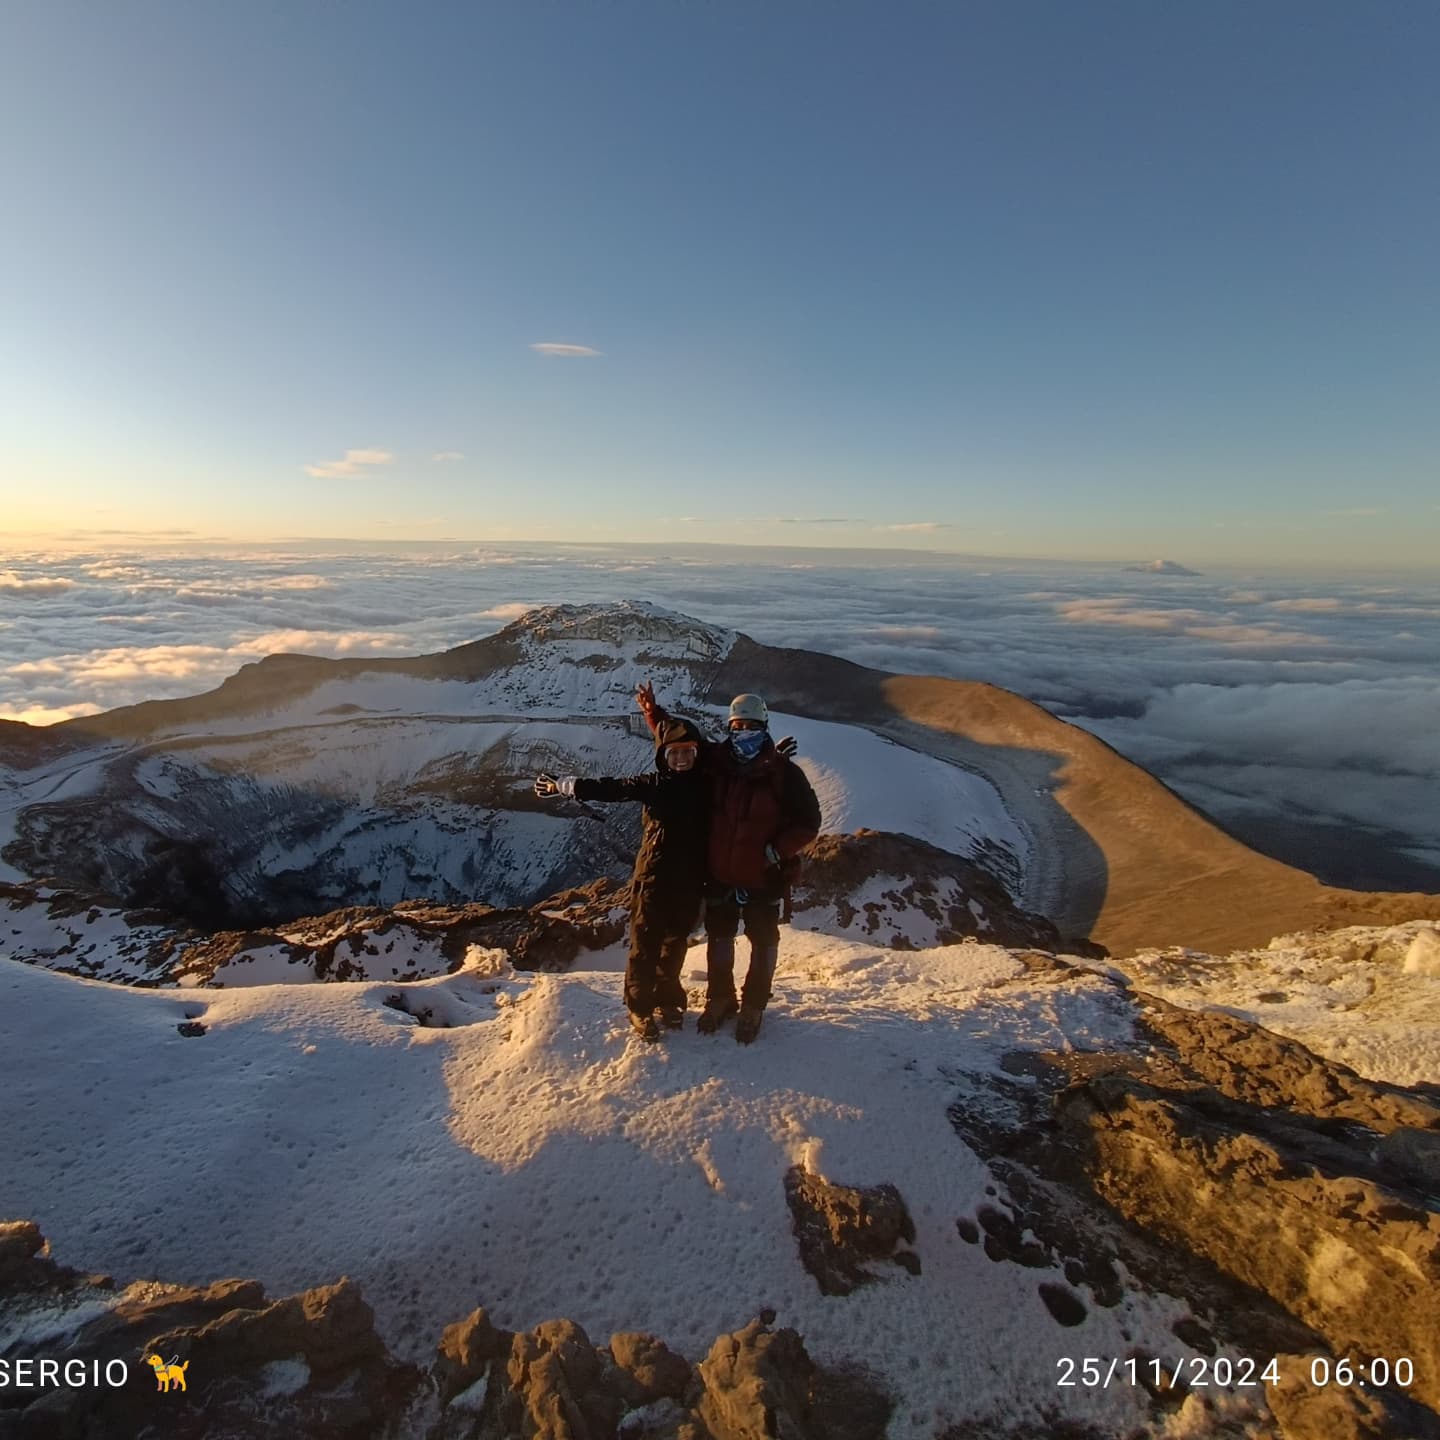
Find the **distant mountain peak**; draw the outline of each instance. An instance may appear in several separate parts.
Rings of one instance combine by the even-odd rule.
[[[677,646],[687,653],[717,659],[727,653],[735,642],[737,633],[645,601],[623,600],[609,603],[544,605],[525,612],[500,633],[513,637],[527,636],[542,643],[579,640],[616,644],[631,642],[652,642],[668,648]]]
[[[1165,559],[1156,559],[1149,562],[1124,567],[1129,572],[1183,576],[1199,576],[1202,572],[1195,571],[1177,562]]]

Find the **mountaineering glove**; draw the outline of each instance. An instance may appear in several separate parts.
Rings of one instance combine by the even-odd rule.
[[[569,797],[573,797],[578,776],[568,776],[556,777],[546,772],[539,772],[534,783],[534,792],[537,797],[548,798],[558,795]]]
[[[778,865],[780,862],[780,857],[773,844],[767,843],[764,852],[767,862],[772,865]]]
[[[785,736],[775,744],[775,748],[778,754],[788,758],[794,756],[798,748],[798,742],[794,736]]]

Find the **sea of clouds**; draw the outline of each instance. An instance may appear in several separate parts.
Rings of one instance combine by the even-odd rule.
[[[613,546],[305,545],[11,552],[0,571],[0,716],[42,724],[138,701],[200,693],[262,655],[283,651],[335,656],[404,655],[442,650],[494,632],[535,604],[642,599],[743,631],[761,642],[827,651],[877,668],[986,680],[1017,691],[1097,734],[1253,845],[1343,884],[1440,891],[1440,581],[1420,576],[1330,577],[1254,569],[1185,577],[1102,566],[885,552]]]

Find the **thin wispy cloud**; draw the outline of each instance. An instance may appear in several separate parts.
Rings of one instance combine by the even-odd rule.
[[[919,522],[895,523],[876,526],[877,530],[894,533],[915,532],[932,532],[953,527],[947,522],[923,521]]]
[[[432,463],[451,463],[463,460],[466,456],[461,452],[448,450],[434,453],[432,457]]]
[[[543,355],[561,358],[584,358],[601,357],[603,352],[588,346],[549,342],[532,343],[530,349]]]
[[[306,473],[316,478],[352,478],[363,475],[369,468],[391,464],[395,457],[392,453],[376,449],[351,449],[346,451],[343,459],[305,466]]]
[[[787,524],[830,525],[863,523],[852,517],[814,517],[792,516],[776,516],[773,523]]]

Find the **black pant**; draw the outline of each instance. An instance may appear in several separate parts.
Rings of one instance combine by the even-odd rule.
[[[732,887],[711,886],[705,891],[705,925],[707,940],[707,1003],[722,1004],[735,998],[734,966],[735,960],[735,939],[742,921],[750,946],[750,960],[739,1001],[745,1009],[764,1009],[769,1000],[778,951],[781,893],[768,890],[737,891]]]
[[[699,914],[699,896],[691,894],[658,893],[647,890],[641,891],[633,898],[629,952],[624,985],[624,998],[627,1009],[647,1017],[657,1007],[686,1009],[686,994],[680,978],[692,929]]]

